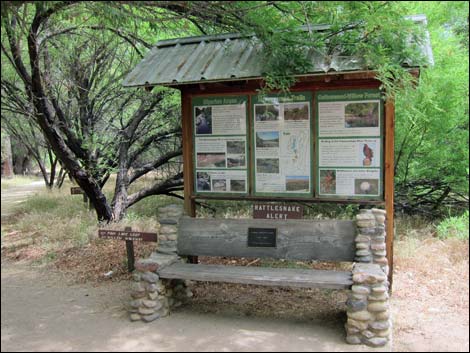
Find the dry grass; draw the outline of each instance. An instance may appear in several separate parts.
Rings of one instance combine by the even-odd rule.
[[[78,282],[104,280],[103,274],[109,271],[114,271],[113,279],[127,278],[127,259],[124,241],[116,240],[100,240],[97,236],[99,226],[96,221],[96,215],[94,211],[90,211],[83,202],[81,195],[70,195],[70,185],[66,185],[60,190],[44,191],[30,198],[20,206],[14,215],[2,220],[2,258],[9,260],[25,260],[56,267],[70,276],[72,280]],[[138,216],[131,212],[128,216],[120,222],[100,226],[109,229],[123,229],[130,226],[134,230],[139,231],[154,232],[158,231],[158,223],[156,217]],[[136,258],[148,256],[155,247],[156,243],[143,243],[135,242],[135,247]]]
[[[395,251],[394,278],[392,301],[392,305],[394,328],[394,351],[468,351],[469,301],[469,240],[451,239],[441,240],[436,237],[435,228],[420,221],[405,219],[403,223],[397,226],[398,241],[394,244]]]
[[[437,294],[446,301],[448,305],[457,307],[468,312],[469,306],[469,245],[468,241],[453,239],[442,240],[431,238],[420,240],[413,240],[414,254],[405,256],[401,255],[395,257],[395,277],[399,277],[394,293],[397,297],[404,296],[408,299],[414,299],[423,304],[427,299],[435,300]],[[397,249],[407,241],[401,241],[396,244]]]
[[[74,283],[81,283],[90,282],[94,283],[111,280],[116,281],[130,279],[131,274],[128,272],[127,263],[127,258],[125,242],[117,240],[103,240],[97,239],[82,247],[72,247],[58,252],[56,257],[50,265],[54,267],[65,275]],[[136,259],[148,257],[156,247],[155,243],[134,242],[134,250]],[[110,271],[113,272],[111,277],[103,276]]]

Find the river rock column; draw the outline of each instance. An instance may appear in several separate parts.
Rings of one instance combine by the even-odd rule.
[[[178,205],[172,204],[158,209],[158,217],[160,225],[159,239],[157,252],[167,254],[176,254],[177,248],[177,239],[179,219],[183,216],[183,208]]]
[[[157,270],[163,265],[172,263],[178,260],[176,256],[167,256],[165,260],[162,257],[158,258],[153,258],[153,253],[150,258],[138,260],[135,266],[135,270],[133,274],[133,282],[131,286],[131,295],[132,299],[129,304],[130,321],[135,321],[142,320],[146,322],[150,322],[160,317],[168,316],[169,312],[169,304],[166,292],[165,283],[158,277]]]
[[[385,227],[386,215],[386,211],[381,209],[373,208],[371,211],[375,218],[376,226],[376,230],[375,234],[371,236],[371,250],[373,259],[373,263],[380,265],[386,276],[388,276],[389,270],[388,261],[386,257],[386,232]]]
[[[179,220],[183,214],[182,208],[177,205],[171,205],[160,208],[158,212],[160,225],[160,229],[158,237],[158,248],[148,259],[141,259],[136,262],[131,291],[132,299],[129,304],[130,321],[141,321],[150,322],[158,318],[169,315],[171,309],[179,306],[189,298],[194,295],[188,287],[189,282],[177,279],[161,279],[158,274],[159,269],[179,261],[186,262],[186,260],[177,256],[177,237]]]
[[[188,287],[187,281],[176,279],[172,280],[168,279],[161,279],[158,274],[158,270],[173,263],[184,260],[175,255],[170,255],[154,253],[147,259],[142,259],[137,261],[133,275],[133,282],[131,288],[131,300],[129,304],[130,321],[136,321],[141,320],[146,322],[150,322],[158,318],[169,315],[171,309],[179,306],[193,295],[191,291]]]
[[[159,236],[161,240],[158,247],[157,252],[162,254],[173,255],[177,253],[177,247],[178,227],[180,218],[183,216],[183,206],[172,204],[167,206],[159,208],[158,212],[159,222],[161,226]],[[170,280],[163,280],[162,283],[166,289],[166,295],[168,299],[168,303],[171,308],[177,307],[193,296],[193,294],[189,288],[190,281],[175,279]],[[178,261],[186,263],[187,259],[178,257]]]
[[[363,344],[374,347],[384,346],[390,341],[392,325],[391,326],[387,277],[379,265],[375,264],[356,263],[352,271],[353,277],[353,285],[347,301],[347,322],[345,325],[347,335],[345,340],[350,344]]]
[[[379,264],[386,274],[388,274],[388,262],[386,256],[386,239],[385,226],[386,212],[387,211],[375,208],[370,210],[364,208],[356,217],[356,222],[358,233],[355,240],[356,244],[356,252],[355,261],[363,263],[372,263]]]

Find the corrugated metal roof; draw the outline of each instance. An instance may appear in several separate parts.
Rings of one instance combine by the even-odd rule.
[[[263,76],[262,45],[253,37],[249,37],[238,34],[226,34],[215,36],[200,36],[160,41],[124,80],[123,85],[129,87],[155,85],[173,86],[191,83],[229,81],[259,78]],[[326,56],[314,49],[309,49],[308,56],[312,63],[312,70],[304,74],[323,74],[331,71],[340,72],[363,71],[368,69],[361,58],[354,57],[337,54]],[[429,42],[422,49],[424,54],[432,64],[432,52]],[[411,17],[416,22],[426,24],[426,16],[421,15]],[[318,31],[327,30],[329,26],[312,26],[311,30]]]

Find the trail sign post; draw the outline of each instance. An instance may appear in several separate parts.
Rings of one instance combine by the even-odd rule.
[[[71,195],[82,194],[84,194],[83,190],[79,187],[71,187],[70,192],[71,190]]]
[[[135,241],[156,242],[158,238],[157,233],[142,232],[136,231],[132,231],[132,227],[126,227],[124,231],[116,230],[110,230],[100,229],[98,232],[99,238],[105,239],[126,240],[126,247],[128,263],[128,269],[131,273],[134,269],[135,258],[133,242]]]
[[[83,201],[85,204],[88,203],[88,198],[87,196],[81,187],[70,187],[71,195],[83,195]]]

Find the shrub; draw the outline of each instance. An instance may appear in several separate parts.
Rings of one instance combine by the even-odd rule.
[[[465,213],[460,216],[451,217],[447,218],[438,224],[437,228],[437,234],[440,239],[454,238],[461,239],[469,239],[469,213],[468,209]]]

